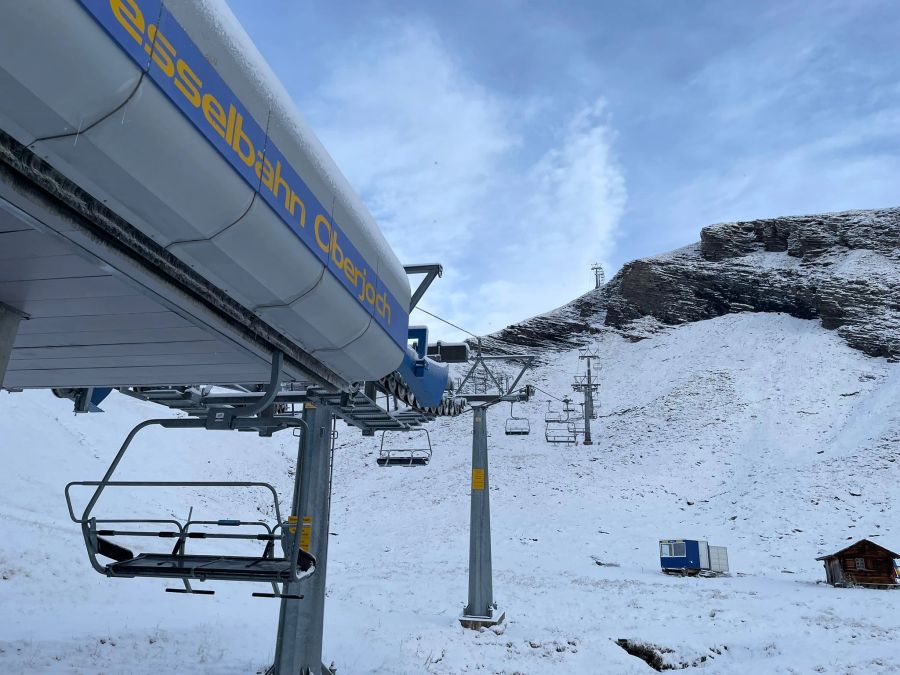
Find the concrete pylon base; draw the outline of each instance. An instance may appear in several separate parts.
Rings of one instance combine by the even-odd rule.
[[[321,669],[321,675],[336,675],[337,670],[334,665],[328,666],[322,664]],[[275,664],[266,671],[265,675],[276,675]],[[307,675],[310,671],[306,669],[303,675]]]
[[[459,621],[464,628],[476,630],[483,628],[491,627],[503,623],[505,619],[505,612],[494,609],[493,616],[488,617],[465,615],[460,616]]]

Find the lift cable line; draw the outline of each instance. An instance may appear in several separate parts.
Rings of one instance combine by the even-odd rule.
[[[479,336],[437,315],[421,307],[416,306],[415,309],[424,313],[448,325],[469,335],[477,340],[480,340]]]
[[[551,397],[553,399],[560,402],[563,402],[563,399],[557,397],[552,394],[534,385],[531,386],[535,389],[535,390],[544,394]]]

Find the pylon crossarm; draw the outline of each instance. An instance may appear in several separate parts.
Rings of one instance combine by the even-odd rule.
[[[527,370],[533,365],[534,357],[525,357],[527,360],[523,365],[520,371],[515,379],[509,387],[506,393],[508,394],[515,390],[515,388],[522,378]],[[529,396],[530,395],[531,391],[528,391]],[[525,388],[528,390],[528,387]]]
[[[458,391],[462,391],[465,385],[469,380],[476,370],[479,362],[476,360],[472,365],[465,376],[460,383],[457,388]]]

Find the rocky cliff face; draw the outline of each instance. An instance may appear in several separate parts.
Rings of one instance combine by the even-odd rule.
[[[569,349],[581,346],[587,343],[591,335],[598,333],[602,328],[605,314],[606,298],[602,289],[590,292],[555,310],[509,326],[493,334],[483,337],[483,344],[488,350],[499,351],[539,351],[543,349]]]
[[[900,208],[895,208],[720,224],[702,229],[700,243],[664,255],[630,262],[601,290],[592,292],[555,311],[509,327],[491,337],[502,342],[530,347],[569,346],[583,342],[603,325],[629,331],[637,320],[649,317],[669,326],[706,319],[734,312],[783,312],[799,318],[819,320],[824,328],[835,329],[853,347],[870,355],[900,359]]]

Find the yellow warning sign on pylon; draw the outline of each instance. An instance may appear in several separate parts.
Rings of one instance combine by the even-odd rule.
[[[472,490],[484,490],[485,484],[485,470],[482,468],[472,468]]]
[[[310,548],[311,544],[312,518],[309,516],[304,516],[300,536],[300,548],[308,552]]]

